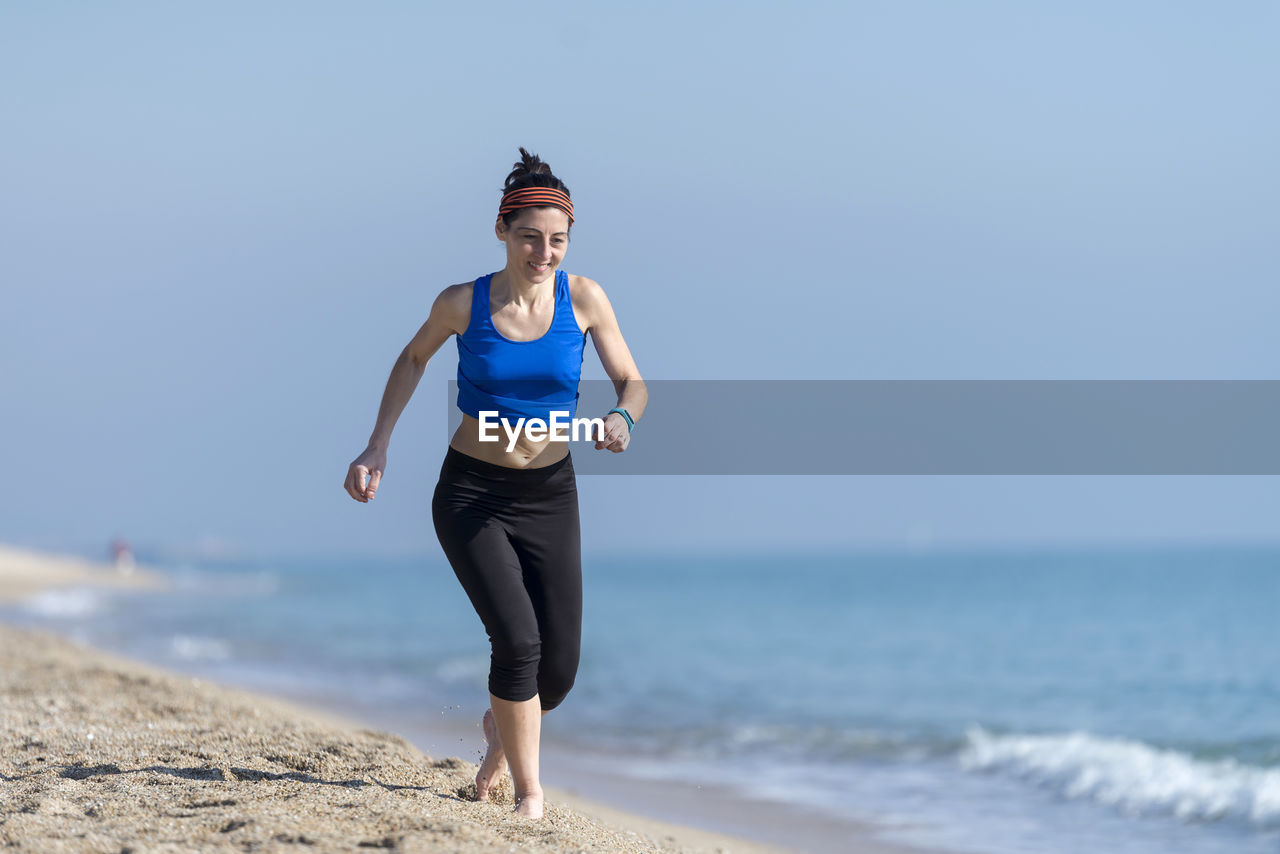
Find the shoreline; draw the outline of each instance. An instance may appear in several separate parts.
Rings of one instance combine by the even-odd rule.
[[[180,818],[178,846],[278,843],[294,827],[296,836],[354,850],[356,836],[392,850],[418,850],[422,841],[449,839],[452,851],[505,851],[517,840],[523,850],[642,850],[699,852],[908,854],[922,851],[872,838],[873,829],[773,803],[745,809],[743,798],[723,786],[633,780],[607,771],[577,748],[544,739],[543,779],[549,808],[543,822],[529,822],[510,814],[510,802],[481,804],[462,797],[476,772],[481,739],[477,722],[374,719],[367,709],[322,698],[260,693],[202,679],[85,645],[49,630],[0,624],[4,728],[0,764],[0,789],[9,790],[0,811],[0,844],[36,844],[38,850],[57,850],[68,835],[113,846],[160,841],[153,835]],[[0,545],[0,602],[30,597],[49,587],[100,586],[163,589],[166,579],[142,569],[118,577],[110,567]],[[342,779],[341,788],[360,792],[379,822],[375,836],[363,809],[335,815],[332,800],[315,791],[336,788],[329,776]],[[376,788],[385,794],[419,791],[418,809],[378,812]],[[303,827],[279,802],[294,802],[317,820]],[[61,763],[37,762],[31,751],[60,754]],[[179,709],[186,725],[173,730],[169,719]],[[544,849],[539,841],[555,837],[555,845]],[[185,768],[167,767],[179,755]],[[209,821],[223,821],[215,835]],[[101,822],[106,814],[125,821]],[[211,737],[219,749],[204,747]]]
[[[609,753],[590,751],[548,736],[544,730],[541,748],[541,775],[547,795],[591,815],[616,815],[627,824],[650,821],[699,833],[728,836],[735,844],[730,850],[760,851],[788,851],[797,854],[949,854],[941,849],[917,847],[885,840],[875,834],[884,827],[836,817],[797,805],[759,800],[720,783],[641,779],[607,769],[620,758]],[[402,735],[428,754],[462,755],[478,767],[482,747],[479,720],[482,710],[470,710],[474,723],[464,713],[433,723],[396,716],[377,716],[353,704],[343,706],[314,696],[294,698],[308,705],[316,704],[353,719],[371,720]]]
[[[403,737],[329,712],[179,674],[77,644],[50,631],[0,625],[0,666],[4,673],[0,741],[0,845],[43,851],[110,850],[142,846],[149,850],[280,848],[301,844],[328,851],[390,850],[483,852],[576,850],[712,852],[726,850],[773,854],[786,850],[603,809],[548,788],[543,820],[530,822],[513,814],[509,785],[500,788],[492,803],[477,803],[467,796],[478,766],[454,756],[425,755]]]

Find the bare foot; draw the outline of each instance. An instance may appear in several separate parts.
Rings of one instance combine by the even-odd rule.
[[[539,819],[543,816],[544,799],[542,790],[516,797],[515,813],[530,819]]]
[[[488,746],[476,778],[476,801],[487,801],[490,790],[495,786],[505,773],[507,764],[504,751],[501,745],[495,721],[491,709],[486,709],[482,719],[482,729]]]

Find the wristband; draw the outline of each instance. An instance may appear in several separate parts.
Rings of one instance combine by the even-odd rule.
[[[634,426],[634,421],[627,410],[624,408],[616,407],[608,411],[606,415],[616,412],[622,415],[628,427],[628,432],[630,433]]]

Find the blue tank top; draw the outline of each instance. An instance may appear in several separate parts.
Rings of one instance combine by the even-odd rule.
[[[463,412],[479,419],[480,410],[497,411],[500,418],[511,419],[537,417],[549,422],[552,410],[568,412],[570,420],[576,413],[585,335],[579,328],[573,311],[567,274],[557,269],[555,277],[555,301],[551,327],[542,337],[528,341],[514,341],[506,338],[494,328],[491,316],[490,295],[491,274],[479,278],[474,282],[470,322],[464,333],[457,336],[458,356],[458,386],[457,405]]]

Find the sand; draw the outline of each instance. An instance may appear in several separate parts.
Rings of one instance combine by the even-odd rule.
[[[296,703],[219,685],[85,647],[42,630],[0,626],[0,847],[39,852],[335,851],[456,852],[664,852],[770,854],[792,850],[642,817],[546,785],[546,815],[534,822],[513,814],[509,776],[489,803],[473,801],[476,763],[453,756],[427,756],[399,735]],[[45,582],[158,585],[143,569],[119,578],[110,569],[69,559],[50,559],[5,547],[0,550],[0,598],[32,594]],[[846,850],[860,852],[899,851],[869,839]]]

